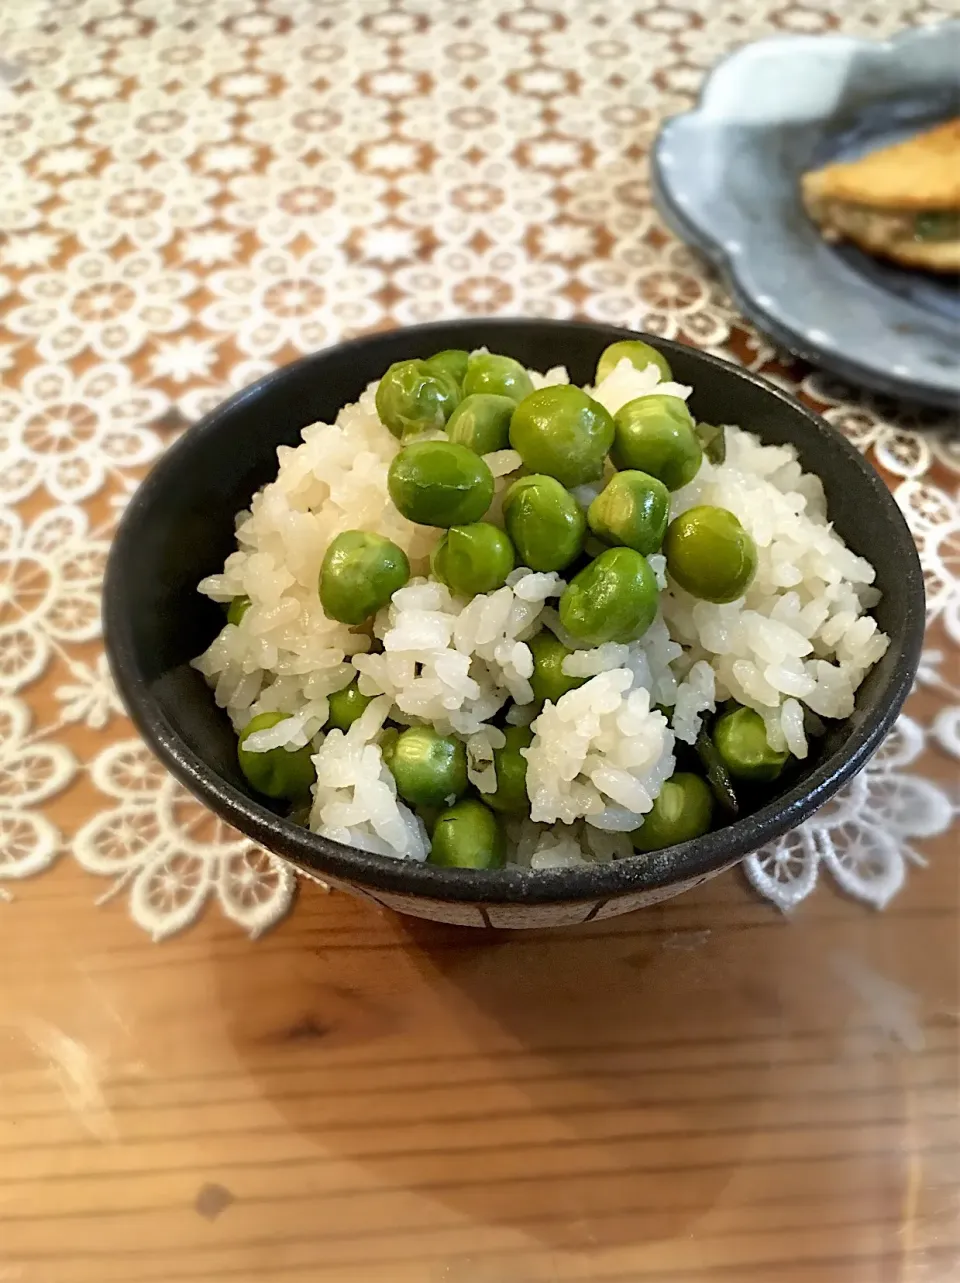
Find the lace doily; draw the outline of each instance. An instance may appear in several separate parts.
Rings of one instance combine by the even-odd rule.
[[[943,417],[904,409],[809,372],[750,331],[703,263],[665,231],[651,207],[645,157],[660,118],[690,106],[705,71],[731,47],[775,31],[822,32],[838,27],[870,37],[947,16],[948,4],[881,4],[873,0],[681,0],[641,5],[622,0],[448,1],[406,0],[5,0],[0,13],[0,869],[6,888],[68,854],[107,883],[103,898],[123,892],[134,919],[156,938],[186,927],[211,899],[245,931],[260,932],[287,912],[296,888],[292,872],[200,808],[132,738],[105,667],[99,636],[99,586],[112,528],[146,466],[187,424],[238,387],[297,355],[365,330],[461,314],[579,315],[645,328],[734,358],[805,394],[885,472],[915,534],[927,577],[931,631],[915,703],[881,753],[845,794],[797,832],[745,862],[752,886],[786,910],[808,896],[824,868],[844,890],[877,907],[887,903],[921,853],[912,844],[947,829],[960,798],[930,776],[956,780],[956,769],[928,771],[934,753],[960,759],[960,444]]]

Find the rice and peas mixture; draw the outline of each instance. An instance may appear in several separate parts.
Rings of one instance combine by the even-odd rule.
[[[474,456],[493,497],[481,520],[503,532],[510,506],[517,482],[532,473],[546,486],[552,457],[522,426],[540,403],[585,405],[583,393],[540,391],[569,385],[566,370],[530,371],[485,352],[445,354],[392,369],[329,423],[306,427],[301,446],[278,448],[278,474],[236,518],[237,550],[198,589],[228,609],[228,622],[196,663],[241,738],[240,764],[255,789],[289,800],[296,819],[331,839],[393,857],[487,868],[508,862],[538,870],[620,858],[698,835],[737,809],[806,757],[820,718],[846,719],[862,678],[889,644],[869,612],[879,599],[872,566],[851,552],[829,524],[821,481],[802,470],[791,446],[765,446],[747,430],[694,424],[684,404],[692,389],[674,382],[664,357],[640,342],[609,348],[587,393],[593,439],[583,448],[601,452],[592,479],[576,484],[565,463],[571,439],[560,441],[553,472],[589,519],[568,567],[531,569],[504,533],[488,536],[507,557],[499,586],[472,596],[451,590],[439,547],[452,521],[427,526],[402,515],[392,497],[409,448],[448,441],[470,395],[505,394],[518,407],[494,450]],[[390,541],[395,575],[377,611],[360,624],[327,617],[317,585],[327,575],[332,606],[334,540],[356,530]],[[680,533],[705,511],[718,509],[749,549],[743,588],[733,600],[707,600],[681,572]],[[652,606],[631,635],[604,641],[602,583],[592,627],[571,632],[579,578],[611,557],[611,547],[653,586]],[[665,552],[651,549],[647,522],[644,568],[615,521],[596,523],[591,505],[617,475],[640,479],[644,503],[664,479]],[[663,422],[696,435],[695,475],[672,473],[642,433]],[[416,754],[441,740],[451,791],[438,807],[419,804]],[[536,698],[538,655],[554,660],[552,698]],[[737,770],[737,736],[745,728],[747,759]],[[284,786],[285,765],[294,765],[295,787]],[[631,442],[650,470],[637,472]],[[466,827],[464,858],[453,847]]]

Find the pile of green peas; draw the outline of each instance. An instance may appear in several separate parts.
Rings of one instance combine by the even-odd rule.
[[[402,444],[387,474],[392,504],[408,521],[444,530],[432,557],[432,574],[458,595],[469,597],[499,589],[517,564],[535,571],[574,571],[558,605],[562,625],[578,645],[587,647],[639,639],[656,617],[659,592],[647,558],[662,549],[671,579],[693,596],[713,602],[732,602],[745,592],[756,572],[757,552],[751,537],[732,512],[708,505],[693,506],[670,522],[670,493],[692,482],[704,456],[722,457],[722,430],[695,423],[683,400],[655,393],[628,402],[613,415],[579,386],[559,385],[536,389],[523,365],[506,355],[452,349],[391,365],[378,384],[375,407],[383,423]],[[320,573],[319,596],[325,615],[350,626],[362,626],[410,579],[406,554],[392,541],[372,532],[348,529],[329,545]],[[665,356],[641,341],[621,341],[601,353],[596,378],[599,383],[622,359],[641,369],[653,363],[664,381],[673,377]],[[502,527],[486,519],[496,487],[484,455],[509,448],[519,453],[525,473],[507,487],[502,499]],[[585,512],[572,490],[605,479],[606,483]]]
[[[612,415],[586,392],[569,384],[536,389],[523,365],[506,355],[452,349],[389,366],[376,389],[376,413],[402,445],[389,468],[388,489],[393,504],[407,520],[444,531],[431,558],[431,573],[458,596],[471,597],[499,589],[518,564],[536,571],[574,571],[557,607],[562,625],[578,647],[633,641],[643,635],[657,615],[659,590],[647,557],[663,550],[671,578],[690,594],[712,602],[729,602],[744,594],[756,571],[757,548],[732,512],[702,504],[669,521],[670,493],[694,480],[705,452],[713,460],[722,458],[723,430],[696,424],[682,399],[658,394],[639,397]],[[382,750],[401,797],[422,814],[433,834],[431,860],[440,864],[493,869],[503,864],[505,847],[498,814],[522,814],[528,810],[525,782],[529,729],[507,726],[505,746],[495,752],[498,789],[482,801],[469,795],[463,742],[423,726],[383,732]],[[362,628],[410,578],[409,561],[397,543],[371,531],[346,530],[333,539],[322,562],[317,591],[326,617]],[[710,789],[698,775],[675,774],[637,836],[638,849],[649,850],[704,833],[713,821]],[[255,718],[240,734],[240,768],[255,790],[301,807],[314,778],[309,749],[277,749],[257,755],[242,748],[246,736],[286,716],[272,712]],[[561,671],[569,651],[547,631],[532,638],[534,700],[554,702],[583,681]],[[673,377],[665,356],[641,341],[611,344],[599,357],[597,383],[625,359],[640,370],[653,363],[664,381]],[[507,448],[519,453],[525,472],[506,489],[502,501],[502,527],[485,519],[494,496],[495,480],[483,456]],[[347,730],[369,701],[354,683],[331,696],[327,729]],[[606,483],[585,511],[571,490],[604,479]],[[228,622],[239,626],[250,602],[240,597],[229,605]],[[744,726],[720,731],[725,751],[743,739]]]

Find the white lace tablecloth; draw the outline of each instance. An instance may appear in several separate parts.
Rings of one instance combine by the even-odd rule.
[[[296,889],[292,872],[215,819],[171,780],[136,739],[110,684],[100,642],[99,592],[106,551],[120,512],[150,462],[191,422],[233,390],[293,357],[366,330],[466,314],[578,315],[642,328],[738,359],[808,397],[883,470],[915,534],[927,574],[930,629],[918,693],[884,749],[847,792],[802,829],[745,862],[752,886],[786,909],[808,896],[823,868],[849,893],[883,907],[921,856],[912,843],[947,832],[958,807],[955,760],[960,757],[960,443],[946,418],[857,393],[778,353],[746,325],[704,263],[667,233],[651,206],[645,159],[660,120],[690,105],[707,69],[732,47],[768,33],[847,31],[871,37],[946,17],[952,5],[880,0],[488,0],[2,0],[0,26],[0,895],[65,858],[89,870],[91,898],[125,895],[133,918],[157,938],[186,927],[212,899],[245,930],[259,933],[286,913]]]

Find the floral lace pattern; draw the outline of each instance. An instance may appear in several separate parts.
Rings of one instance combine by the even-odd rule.
[[[129,906],[134,920],[157,939],[176,931],[194,919],[208,896],[216,896],[225,912],[254,935],[271,925],[288,907],[296,885],[292,867],[269,856],[255,844],[226,826],[172,780],[138,740],[116,743],[96,757],[91,772],[95,786],[117,804],[94,815],[75,835],[74,856],[86,870],[114,880],[107,897],[130,885]]]
[[[804,825],[747,858],[743,865],[752,886],[784,909],[791,909],[812,891],[821,868],[827,869],[845,892],[881,909],[903,886],[908,862],[923,863],[908,841],[944,833],[960,810],[940,787],[921,777],[903,772],[920,757],[925,745],[925,730],[908,716],[901,716],[892,732],[866,769]]]
[[[877,464],[889,481],[917,539],[927,579],[930,632],[916,702],[866,772],[807,825],[745,862],[751,885],[785,910],[801,902],[825,869],[844,891],[880,908],[923,855],[914,846],[954,822],[958,801],[925,764],[960,758],[960,442],[947,418],[861,394],[797,363],[748,328],[707,266],[666,232],[651,205],[645,158],[661,118],[689,107],[707,69],[734,46],[770,33],[843,30],[872,38],[948,16],[949,4],[881,5],[874,0],[683,0],[641,5],[631,0],[446,0],[6,0],[0,11],[0,821],[0,878],[11,886],[66,853],[126,899],[134,919],[157,939],[184,928],[211,902],[251,934],[264,930],[288,910],[296,887],[291,871],[204,811],[131,738],[101,653],[98,594],[111,531],[146,467],[180,430],[235,389],[299,354],[368,330],[456,315],[581,316],[645,328],[733,358],[800,392]]]

